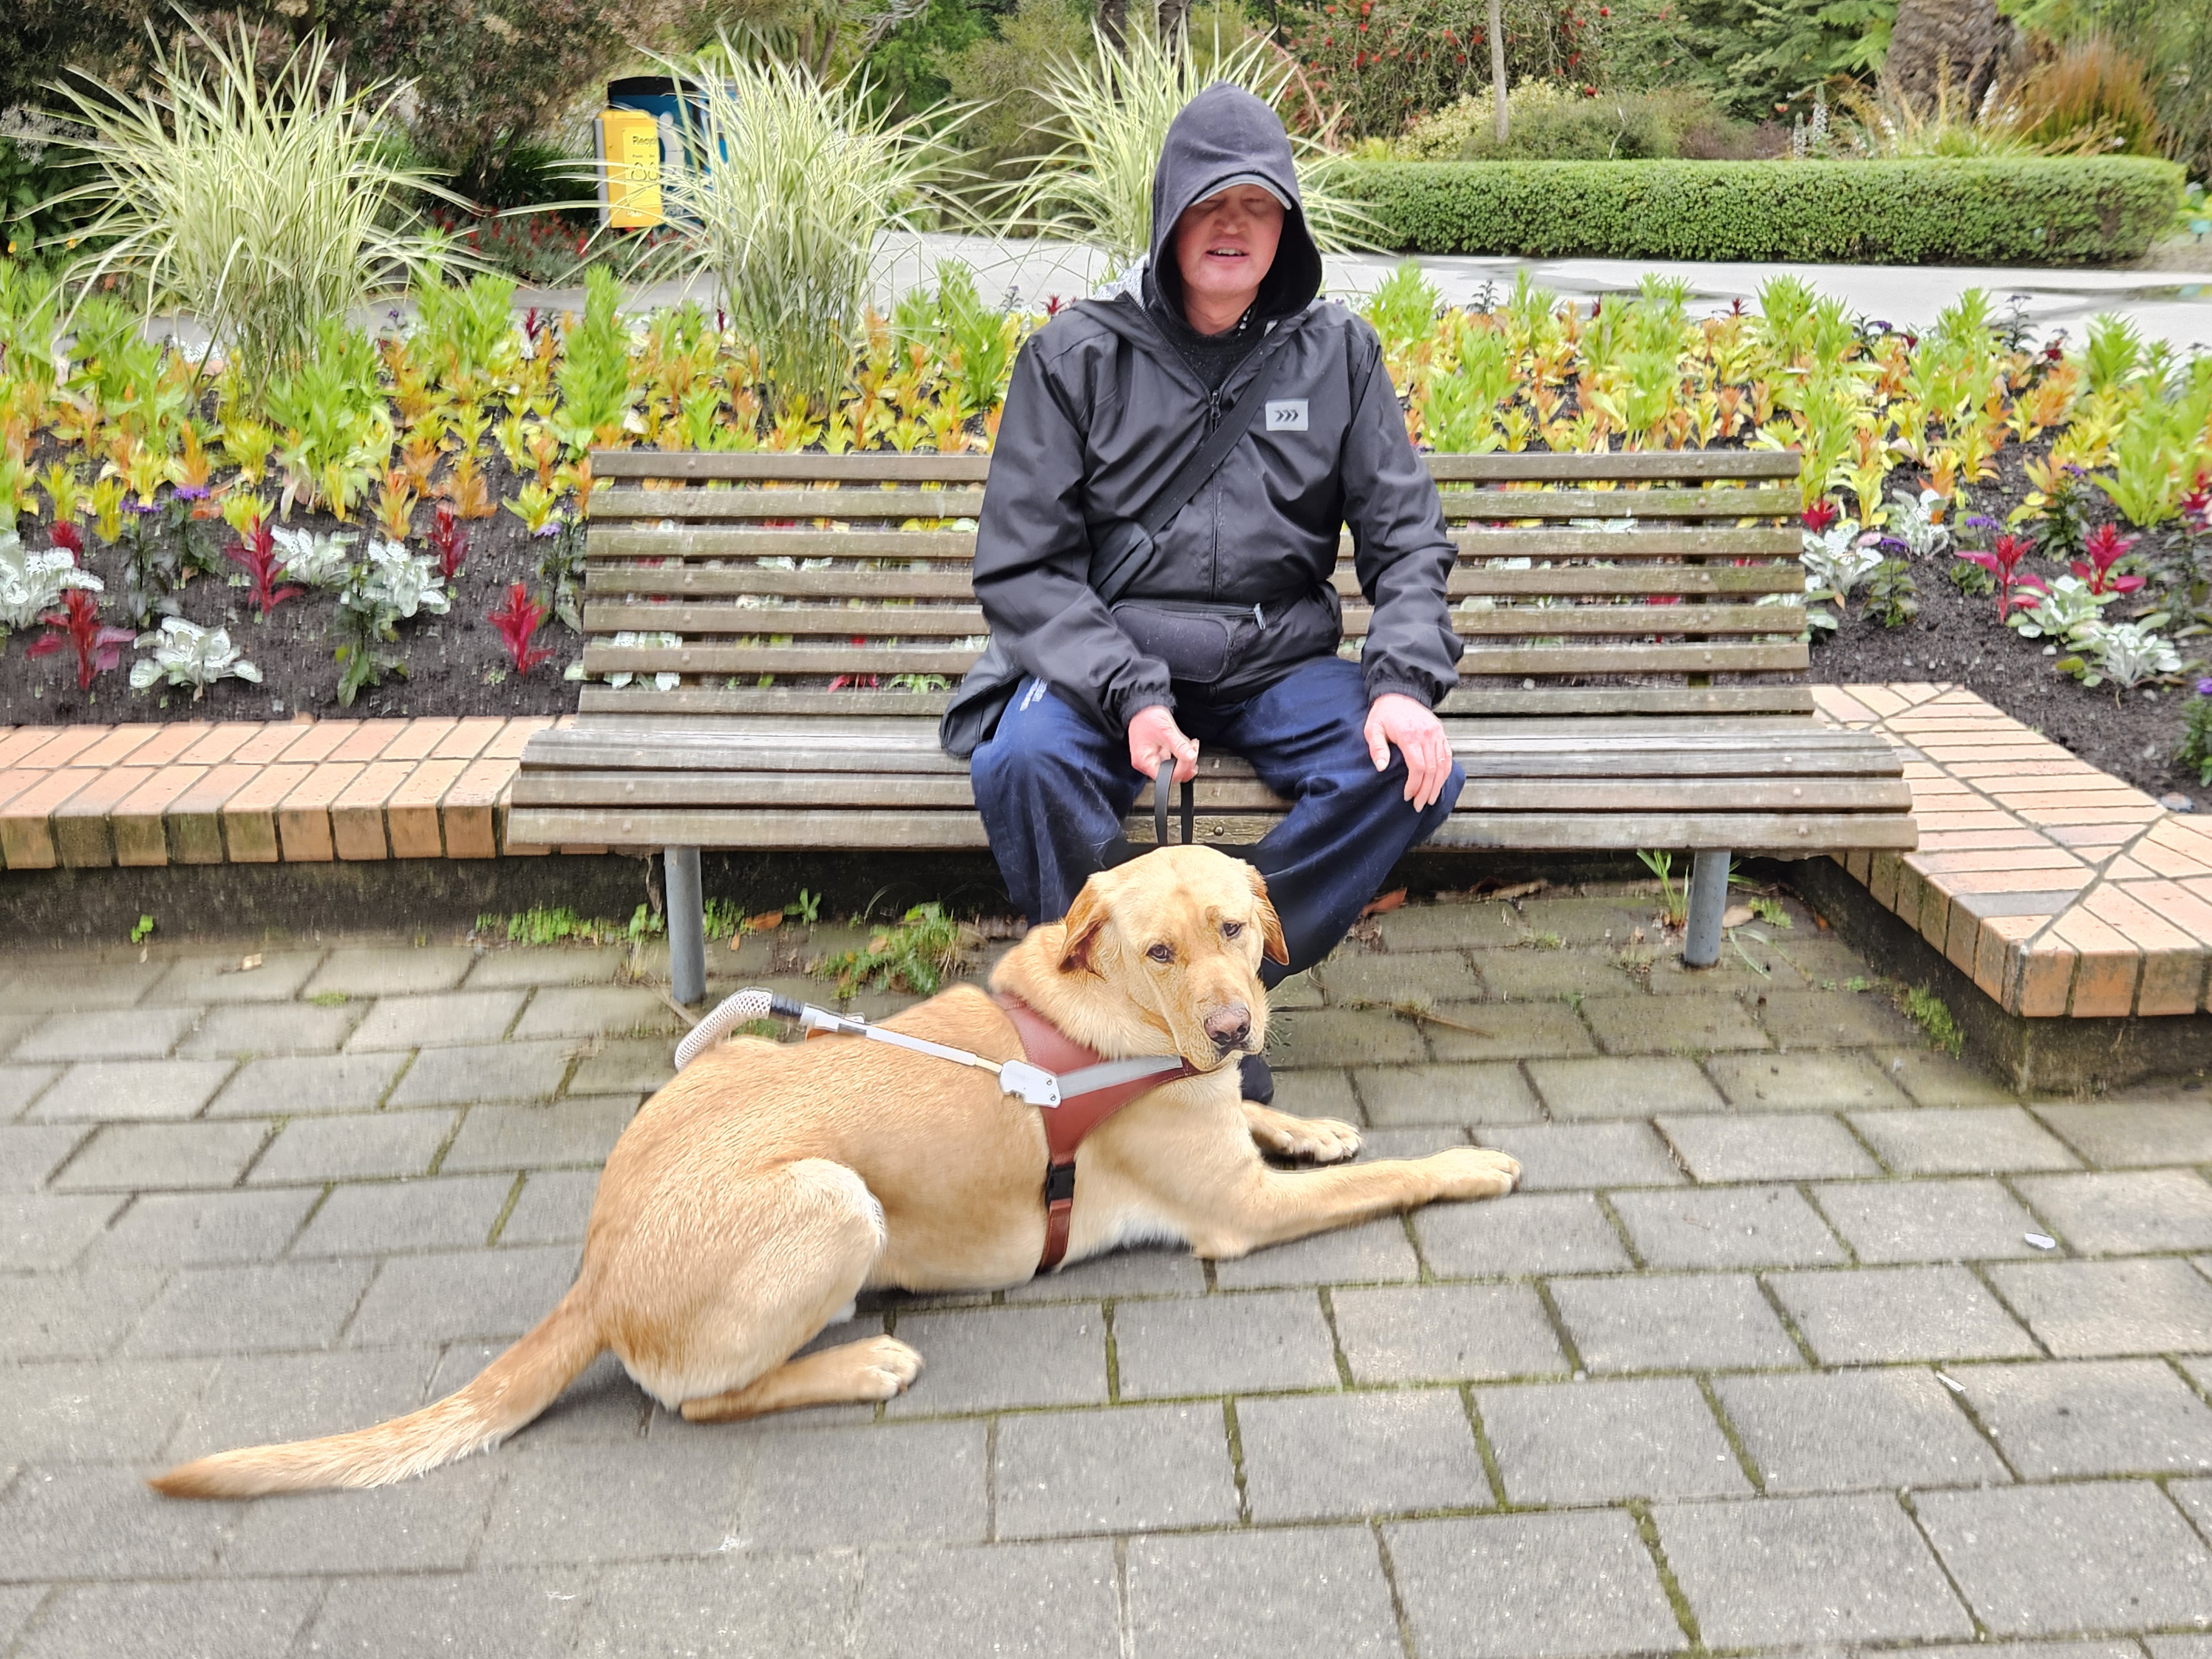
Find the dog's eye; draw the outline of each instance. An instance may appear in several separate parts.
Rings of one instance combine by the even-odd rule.
[[[1149,948],[1146,954],[1153,961],[1163,963],[1171,963],[1175,958],[1175,952],[1171,945],[1161,942]]]
[[[1239,937],[1243,930],[1244,924],[1239,921],[1228,921],[1222,924],[1221,932],[1224,939],[1234,939]]]

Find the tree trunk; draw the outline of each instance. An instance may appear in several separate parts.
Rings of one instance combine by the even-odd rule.
[[[1110,48],[1118,53],[1122,51],[1126,37],[1127,0],[1098,0],[1097,20],[1101,33]]]
[[[1488,29],[1492,64],[1495,140],[1501,147],[1506,143],[1509,135],[1508,88],[1504,34],[1501,0],[1488,0]]]
[[[1158,26],[1161,42],[1170,58],[1177,57],[1183,49],[1191,0],[1160,0],[1158,10]]]
[[[1945,88],[1953,116],[1971,119],[1996,75],[2006,35],[1994,0],[1899,0],[1882,74],[1883,87],[1917,112],[1932,112]]]

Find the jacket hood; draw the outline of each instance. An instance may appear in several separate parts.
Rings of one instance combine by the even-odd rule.
[[[1220,82],[1206,88],[1177,115],[1166,134],[1152,184],[1150,271],[1153,285],[1179,318],[1182,311],[1182,280],[1170,246],[1174,225],[1188,208],[1237,178],[1255,178],[1287,204],[1280,243],[1273,263],[1260,289],[1255,310],[1263,319],[1289,316],[1302,311],[1319,295],[1322,276],[1322,259],[1305,222],[1291,145],[1282,123],[1266,102],[1241,88]]]

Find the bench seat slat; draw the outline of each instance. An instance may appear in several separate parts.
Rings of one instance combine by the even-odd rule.
[[[595,491],[590,510],[593,520],[673,520],[974,519],[982,508],[983,490],[951,485],[943,489],[760,489],[649,490],[613,488]],[[1724,486],[1710,489],[1519,490],[1450,488],[1440,492],[1446,519],[1492,521],[1589,518],[1689,519],[1771,517],[1791,510],[1797,499],[1794,490]]]
[[[988,477],[990,455],[854,452],[839,456],[800,453],[712,453],[629,450],[598,452],[592,459],[596,477],[749,481],[769,479],[982,482]],[[1796,477],[1798,460],[1791,452],[1721,449],[1694,451],[1632,451],[1596,453],[1424,453],[1431,477],[1442,481],[1535,478],[1547,480]]]
[[[870,607],[819,605],[748,606],[680,603],[671,604],[587,603],[584,614],[585,632],[665,631],[689,636],[787,634],[791,635],[962,638],[985,633],[988,628],[980,607],[967,605]],[[1738,605],[1579,605],[1547,609],[1455,609],[1450,620],[1462,637],[1563,635],[1610,635],[1743,634],[1795,635],[1806,626],[1801,606]],[[1373,612],[1364,605],[1346,608],[1342,625],[1346,638],[1363,638],[1370,630]]]
[[[973,531],[794,528],[683,525],[672,529],[635,522],[610,522],[599,515],[596,501],[587,543],[590,556],[671,561],[713,558],[874,559],[972,561],[975,537]],[[1759,526],[1672,525],[1625,521],[1610,532],[1578,526],[1479,528],[1462,525],[1449,532],[1463,559],[1765,558],[1796,562],[1802,548],[1801,532]],[[1348,535],[1340,538],[1340,558],[1349,560],[1353,545]]]
[[[648,684],[616,688],[586,684],[580,693],[580,712],[593,718],[654,715],[688,724],[703,718],[759,714],[782,720],[856,714],[882,720],[921,716],[934,725],[950,703],[950,693],[854,689],[836,691],[786,688],[694,686],[664,692]],[[1723,712],[1773,717],[1810,714],[1815,707],[1809,690],[1797,684],[1765,684],[1717,687],[1568,687],[1544,685],[1503,690],[1463,686],[1449,692],[1438,712],[1488,717],[1511,715],[1625,714],[1642,720],[1703,712]]]
[[[621,672],[732,676],[759,675],[932,674],[957,678],[971,667],[981,652],[963,647],[852,646],[829,647],[763,646],[617,647],[588,641],[584,653],[584,671],[593,676]],[[1458,665],[1462,677],[1729,672],[1803,670],[1809,661],[1804,643],[1651,644],[1579,647],[1471,647]]]
[[[829,599],[963,600],[972,598],[972,581],[967,570],[780,569],[641,566],[592,562],[586,567],[585,591],[592,597],[713,598],[743,594],[788,599]],[[1678,595],[1686,597],[1796,593],[1804,591],[1803,568],[1794,561],[1789,563],[1747,567],[1563,566],[1536,569],[1505,569],[1486,564],[1456,565],[1447,578],[1448,599],[1474,597]],[[1336,592],[1348,601],[1361,593],[1355,574],[1340,568],[1332,580]]]
[[[682,846],[773,850],[871,849],[913,850],[983,849],[987,844],[980,818],[972,811],[885,809],[646,809],[621,817],[602,808],[511,808],[508,834],[518,842],[533,845],[589,844],[647,848]],[[1638,847],[1781,852],[1798,855],[1856,848],[1911,848],[1916,842],[1911,818],[1890,813],[1454,814],[1432,845],[1525,849],[1602,850]],[[1201,815],[1196,826],[1200,841],[1241,845],[1259,839],[1273,822],[1272,814]],[[1150,842],[1152,818],[1146,813],[1126,821],[1125,832],[1133,842]]]

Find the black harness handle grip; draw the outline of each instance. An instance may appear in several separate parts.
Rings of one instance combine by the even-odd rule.
[[[1168,823],[1170,793],[1177,763],[1172,757],[1161,763],[1154,781],[1154,807],[1156,846],[1168,846]],[[1180,810],[1182,845],[1189,845],[1194,842],[1194,778],[1182,784]]]

